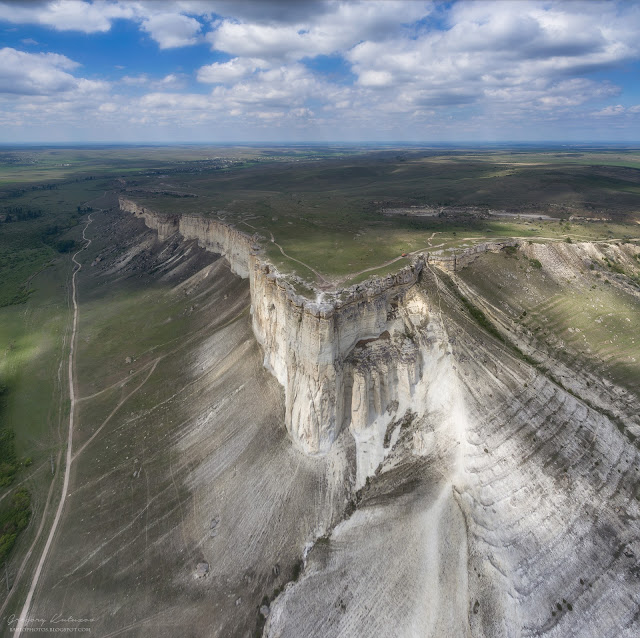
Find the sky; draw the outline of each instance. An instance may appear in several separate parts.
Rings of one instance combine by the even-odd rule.
[[[418,142],[603,141],[636,142],[640,140],[640,1],[516,0],[437,2],[414,0],[175,0],[153,1],[72,0],[0,2],[0,143],[165,142]]]

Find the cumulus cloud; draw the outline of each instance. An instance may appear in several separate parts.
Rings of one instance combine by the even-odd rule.
[[[402,87],[403,94],[413,95],[415,104],[458,104],[489,99],[520,101],[533,93],[534,105],[551,107],[576,104],[611,93],[611,86],[576,78],[572,84],[565,79],[622,63],[638,55],[638,40],[628,26],[629,17],[639,25],[638,12],[632,10],[630,16],[620,16],[610,3],[598,5],[600,12],[585,11],[579,3],[543,4],[537,2],[495,3],[470,2],[453,5],[447,30],[429,32],[415,40],[400,38],[385,42],[364,41],[346,53],[361,86],[381,90]]]
[[[42,25],[63,31],[74,30],[86,33],[105,32],[110,30],[112,20],[116,18],[133,18],[135,9],[129,3],[109,2],[99,2],[91,3],[74,0],[56,0],[48,3],[0,2],[0,20],[18,24],[29,23]]]
[[[217,15],[235,20],[264,23],[298,23],[305,20],[314,20],[318,17],[331,11],[333,2],[326,0],[244,0],[240,3],[236,0],[217,0],[213,5]],[[213,3],[209,3],[210,9]]]
[[[322,101],[333,102],[341,90],[316,78],[302,65],[289,65],[263,71],[259,71],[250,78],[229,87],[225,86],[216,86],[211,93],[217,103],[222,104],[238,113],[250,114],[253,110],[260,111],[267,109],[271,112],[277,109],[286,113],[293,112],[301,113],[299,109],[304,108],[306,101],[312,98],[319,99],[322,95]]]
[[[44,95],[79,89],[82,85],[82,80],[75,77],[68,72],[80,65],[65,56],[53,53],[45,53],[33,54],[7,47],[0,49],[0,93],[20,95]]]
[[[610,116],[616,116],[625,113],[626,109],[621,105],[611,105],[593,113],[592,115],[609,117]]]
[[[625,107],[620,104],[615,105],[610,105],[600,110],[593,112],[592,115],[599,117],[613,117],[634,115],[640,113],[640,105],[636,105],[629,107]]]
[[[106,32],[110,30],[115,19],[128,19],[138,22],[142,30],[146,32],[157,42],[161,49],[173,48],[195,44],[198,40],[197,36],[201,29],[201,25],[196,18],[184,14],[207,15],[211,12],[211,3],[203,2],[146,2],[103,0],[97,0],[90,2],[83,0],[54,0],[49,2],[0,2],[0,20],[18,24],[37,24],[53,28],[60,31],[78,31],[86,33]]]
[[[142,29],[148,33],[158,44],[161,49],[165,49],[185,46],[195,44],[198,40],[197,36],[201,29],[201,24],[194,18],[175,13],[159,13],[145,18],[142,22]]]
[[[126,75],[120,78],[120,82],[126,86],[137,87],[143,87],[147,89],[176,89],[184,87],[186,83],[186,77],[182,74],[171,73],[159,79],[155,79],[144,73],[133,76]]]
[[[362,40],[385,40],[405,22],[412,22],[429,14],[429,5],[425,2],[380,0],[376,2],[345,2],[328,4],[323,13],[293,23],[272,21],[241,22],[234,19],[225,19],[212,31],[206,35],[213,49],[223,51],[235,56],[250,56],[265,59],[284,59],[292,61],[348,49]]]
[[[235,58],[223,63],[215,63],[201,67],[197,72],[197,80],[204,83],[224,83],[235,82],[259,69],[265,69],[269,67],[267,62],[258,58]]]
[[[115,19],[130,19],[163,50],[207,42],[213,52],[209,61],[198,58],[198,68],[172,67],[145,74],[130,73],[111,85],[77,77],[77,63],[57,54],[30,54],[12,49],[0,50],[0,89],[6,95],[34,96],[25,112],[42,112],[44,101],[70,118],[75,105],[65,97],[56,106],[54,96],[76,95],[87,113],[115,122],[119,118],[159,124],[252,122],[255,126],[324,125],[364,131],[419,125],[421,130],[462,121],[467,129],[494,123],[590,118],[593,123],[615,117],[631,122],[640,106],[605,105],[611,101],[627,103],[619,87],[602,79],[609,70],[640,59],[640,4],[621,2],[539,0],[497,1],[463,0],[449,4],[412,0],[313,0],[165,0],[89,0],[22,3],[0,1],[0,20],[92,33],[108,31]],[[91,92],[101,95],[91,107]]]
[[[181,112],[195,110],[208,110],[213,106],[209,96],[197,94],[182,94],[159,92],[154,92],[146,95],[140,98],[139,105],[145,110],[160,110],[164,111],[177,109]]]

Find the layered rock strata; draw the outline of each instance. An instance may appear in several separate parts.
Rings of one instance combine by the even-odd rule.
[[[438,253],[416,256],[411,264],[393,275],[348,288],[331,295],[325,293],[312,300],[297,294],[291,284],[266,258],[255,236],[248,235],[223,221],[191,214],[171,215],[158,213],[120,196],[120,208],[143,219],[148,227],[157,230],[159,239],[164,240],[177,233],[187,240],[197,240],[200,246],[225,256],[233,272],[250,281],[252,322],[253,331],[264,352],[264,365],[278,380],[285,390],[285,424],[295,444],[307,454],[325,454],[344,428],[349,427],[356,440],[358,452],[358,487],[370,475],[384,458],[384,440],[389,438],[387,429],[400,421],[415,402],[416,389],[423,377],[423,329],[428,323],[429,313],[424,299],[417,297],[412,290],[425,266],[430,263],[451,271],[473,262],[481,253],[499,251],[506,246],[516,246],[516,241],[488,242],[464,249],[452,256]]]
[[[143,219],[148,227],[156,230],[161,241],[178,232],[184,239],[196,239],[201,246],[226,257],[233,272],[250,280],[252,323],[254,333],[264,352],[264,366],[274,374],[285,390],[285,424],[294,442],[307,454],[322,454],[327,452],[344,427],[354,422],[357,428],[364,422],[384,428],[398,418],[412,387],[420,376],[418,351],[412,353],[413,360],[409,366],[405,334],[413,330],[406,305],[408,292],[417,281],[427,260],[422,256],[395,274],[367,285],[354,286],[328,299],[310,300],[297,294],[291,285],[264,256],[255,238],[219,220],[191,215],[165,215],[149,210],[126,198],[120,197],[120,208]],[[383,333],[391,335],[393,345],[380,372],[373,363],[370,372],[364,372],[365,365],[350,356],[359,344],[380,338]],[[379,394],[377,378],[391,379],[382,404],[379,398],[370,401],[369,393]]]

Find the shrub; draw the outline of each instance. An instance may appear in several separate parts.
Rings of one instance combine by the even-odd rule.
[[[75,248],[76,244],[75,240],[69,239],[64,240],[60,240],[56,242],[55,247],[58,252],[62,253],[66,253],[70,252]]]

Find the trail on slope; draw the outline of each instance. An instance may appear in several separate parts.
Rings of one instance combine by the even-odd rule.
[[[333,283],[325,278],[321,273],[309,265],[287,254],[280,244],[276,242],[272,234],[271,235],[271,241],[274,245],[278,247],[283,256],[305,267],[314,273],[322,283],[318,286],[322,288],[333,287]]]
[[[86,242],[82,248],[73,255],[72,260],[75,266],[72,276],[73,323],[68,361],[68,375],[70,406],[67,448],[66,463],[62,493],[53,523],[34,576],[14,633],[16,638],[20,636],[25,625],[25,621],[28,617],[31,602],[60,520],[68,491],[72,458],[72,446],[75,410],[76,399],[75,394],[74,362],[75,346],[78,322],[77,285],[77,274],[83,267],[76,257],[90,246],[91,240],[87,238],[85,233],[92,222],[92,215],[90,214],[82,233],[83,240]]]

